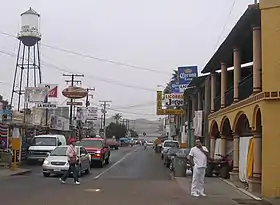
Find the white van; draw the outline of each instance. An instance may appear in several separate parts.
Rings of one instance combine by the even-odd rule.
[[[28,150],[27,160],[30,161],[36,160],[37,161],[42,161],[49,155],[47,154],[54,150],[57,146],[63,145],[64,147],[67,143],[66,142],[66,138],[64,135],[60,135],[52,134],[54,135],[48,134],[46,135],[42,135],[34,136],[31,142],[31,145]]]
[[[164,156],[164,153],[168,152],[169,149],[175,147],[180,148],[180,144],[179,141],[171,140],[165,140],[162,145],[161,157],[163,160]]]

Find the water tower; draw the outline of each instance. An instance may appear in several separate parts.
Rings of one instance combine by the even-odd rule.
[[[19,40],[19,44],[15,69],[13,83],[10,105],[13,106],[19,111],[21,106],[22,100],[24,100],[24,91],[26,87],[37,87],[41,82],[40,52],[39,47],[39,43],[41,39],[40,29],[39,25],[40,21],[40,15],[34,10],[31,8],[25,12],[21,14],[21,29],[17,36]],[[16,98],[19,101],[15,102]]]

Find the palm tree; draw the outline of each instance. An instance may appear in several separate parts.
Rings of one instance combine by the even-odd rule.
[[[165,88],[163,92],[165,93],[163,94],[169,94],[171,91],[171,81],[176,81],[178,82],[179,79],[178,76],[179,78],[178,74],[178,70],[173,70],[173,72],[172,76],[170,80],[170,82],[167,83]]]
[[[120,119],[122,118],[122,117],[121,113],[118,113],[114,115],[113,118],[115,120],[116,124],[118,124]]]

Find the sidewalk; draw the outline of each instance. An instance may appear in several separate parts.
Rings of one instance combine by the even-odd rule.
[[[0,169],[0,179],[3,178],[12,176],[23,175],[30,173],[31,171],[30,169],[18,168],[17,170],[13,171],[10,169]]]
[[[187,197],[187,201],[192,205],[205,205],[207,204],[224,205],[269,205],[271,204],[265,201],[258,201],[251,198],[243,193],[237,189],[222,181],[218,178],[206,178],[205,191],[207,195],[206,197],[198,197],[198,198],[190,196],[191,179],[191,175],[186,177],[177,177],[175,178],[182,190],[186,193]]]

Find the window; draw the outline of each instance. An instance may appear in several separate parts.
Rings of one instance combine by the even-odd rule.
[[[67,147],[58,147],[52,151],[50,155],[53,156],[66,156],[66,153]]]
[[[166,142],[164,143],[164,147],[179,147],[179,143],[178,142],[174,142],[170,141],[171,142]]]
[[[79,144],[80,146],[87,147],[100,148],[100,150],[103,146],[103,142],[100,140],[81,140]]]
[[[32,141],[32,145],[35,146],[57,146],[57,139],[53,137],[34,137]]]

